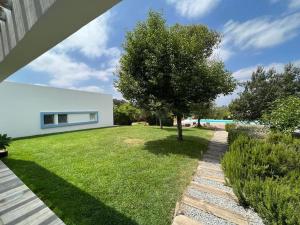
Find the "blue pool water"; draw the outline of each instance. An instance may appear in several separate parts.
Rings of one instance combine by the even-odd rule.
[[[234,123],[234,120],[220,120],[206,119],[201,119],[200,122],[203,123],[223,123],[227,124]]]
[[[207,119],[201,119],[200,122],[203,123],[223,123],[227,124],[234,123],[234,120],[221,120]],[[196,123],[199,121],[197,120],[191,120],[192,122]]]

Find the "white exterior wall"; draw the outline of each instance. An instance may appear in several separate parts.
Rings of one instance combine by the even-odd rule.
[[[0,134],[6,133],[12,137],[20,137],[68,131],[104,127],[113,125],[113,103],[111,95],[80,91],[56,88],[10,82],[2,82],[0,85]],[[94,111],[98,112],[98,123],[48,128],[41,129],[41,112],[90,112]],[[68,114],[68,120],[72,122],[83,122],[83,120],[89,119],[88,114]]]

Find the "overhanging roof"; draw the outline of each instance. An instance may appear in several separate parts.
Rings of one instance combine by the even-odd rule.
[[[32,0],[0,0],[1,9],[0,16],[0,82],[19,69],[24,66],[72,34],[92,20],[100,15],[121,0]]]

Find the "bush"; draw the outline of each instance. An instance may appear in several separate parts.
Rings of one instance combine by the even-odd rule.
[[[230,123],[225,125],[225,129],[228,133],[231,129],[235,129],[237,125],[234,123]]]
[[[159,125],[159,121],[158,117],[154,114],[153,114],[146,116],[146,121],[149,125],[153,126],[155,125]],[[164,118],[162,118],[162,125],[165,126],[173,126],[173,118],[174,117],[168,116]]]
[[[123,112],[116,111],[115,113],[114,111],[114,124],[117,125],[131,125],[133,121],[132,120],[129,115]]]
[[[141,114],[141,110],[133,106],[129,103],[125,102],[126,103],[121,103],[118,105],[114,105],[114,124],[117,125],[130,125],[133,123],[131,122],[137,121]]]
[[[244,132],[237,132],[237,130],[232,130],[229,134],[231,137],[231,143],[228,151],[224,156],[222,163],[225,173],[241,203],[253,207],[265,220],[267,224],[286,224],[291,225],[300,224],[300,163],[299,140],[293,138],[289,135],[278,134],[270,134],[266,139],[257,139]]]
[[[290,96],[290,97],[276,101],[275,102],[273,108],[270,113],[264,114],[263,119],[273,130],[280,131],[286,133],[291,133],[295,131],[300,125],[300,98],[295,96]]]
[[[11,141],[11,138],[6,135],[8,134],[6,134],[1,135],[0,133],[0,150],[5,149],[7,148],[5,147],[8,147]]]
[[[267,135],[268,131],[268,130],[266,127],[258,125],[236,125],[234,129],[232,126],[229,130],[228,136],[228,140],[229,144],[233,142],[238,136],[242,135],[260,139],[265,137]]]

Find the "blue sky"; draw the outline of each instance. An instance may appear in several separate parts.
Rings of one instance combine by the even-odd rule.
[[[216,49],[213,57],[224,60],[226,67],[238,81],[248,80],[253,70],[259,65],[269,68],[273,67],[281,71],[285,64],[291,62],[300,66],[300,0],[155,0],[151,1],[141,0],[124,0],[68,38],[11,76],[8,80],[19,82],[99,92],[109,93],[118,98],[122,97],[113,86],[114,75],[122,52],[122,45],[126,32],[132,30],[138,21],[145,20],[150,9],[163,12],[169,24],[179,23],[184,24],[204,24],[222,33],[223,39],[220,49]],[[231,95],[219,97],[216,101],[218,105],[226,105],[237,96],[236,92]]]

